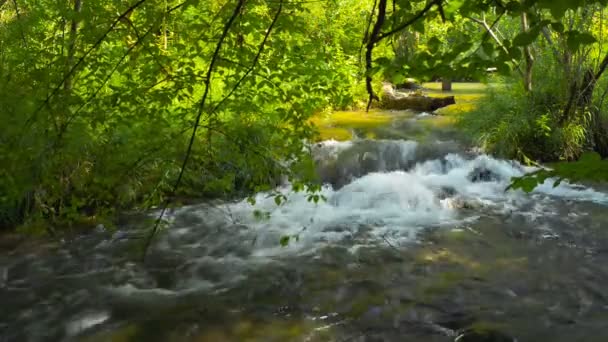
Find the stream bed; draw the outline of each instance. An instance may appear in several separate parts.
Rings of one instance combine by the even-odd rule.
[[[312,147],[326,200],[311,204],[304,194],[293,194],[288,185],[280,189],[289,199],[279,207],[269,194],[257,194],[255,207],[246,201],[200,204],[172,210],[168,215],[170,224],[155,240],[144,263],[138,257],[137,240],[141,238],[140,224],[129,224],[114,233],[101,228],[63,243],[45,243],[0,254],[0,342],[11,341],[408,341],[604,341],[608,340],[608,192],[604,189],[564,183],[555,188],[549,181],[530,194],[505,190],[512,178],[530,170],[520,164],[466,150],[452,131],[428,126],[427,121],[437,119],[427,115],[400,115],[389,125],[374,132],[375,139],[356,139],[348,142],[324,141]],[[254,212],[270,213],[268,218],[258,219]],[[286,236],[291,237],[285,247],[279,242]]]

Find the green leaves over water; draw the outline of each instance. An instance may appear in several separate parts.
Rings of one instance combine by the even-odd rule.
[[[542,169],[520,177],[513,178],[507,190],[514,189],[520,189],[526,192],[532,192],[538,186],[542,184],[548,179],[555,178],[554,186],[557,187],[562,181],[567,180],[573,183],[585,181],[592,182],[608,182],[608,161],[601,159],[600,155],[594,152],[587,152],[582,155],[578,161],[574,162],[564,162],[553,164],[551,169]]]

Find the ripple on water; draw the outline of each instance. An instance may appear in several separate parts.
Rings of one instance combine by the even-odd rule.
[[[275,338],[321,338],[348,338],[371,337],[388,340],[441,340],[478,335],[480,326],[532,339],[541,336],[548,340],[560,340],[550,331],[559,331],[563,336],[587,338],[576,329],[599,332],[599,317],[606,314],[608,295],[603,289],[608,273],[602,267],[608,262],[605,206],[608,196],[599,190],[563,183],[555,188],[549,181],[531,194],[505,190],[511,178],[529,170],[516,163],[486,156],[454,153],[442,143],[431,147],[410,141],[359,141],[342,143],[328,141],[315,147],[317,162],[329,181],[320,192],[328,200],[310,204],[305,194],[294,194],[288,185],[276,190],[289,198],[279,207],[271,194],[257,194],[255,208],[246,201],[184,207],[170,212],[170,227],[157,237],[145,264],[133,258],[132,245],[141,232],[124,230],[112,236],[105,232],[77,239],[56,250],[8,256],[0,261],[0,298],[5,308],[1,314],[9,324],[0,327],[18,340],[76,336],[117,324],[138,331],[138,337],[154,335],[141,332],[165,321],[167,334],[185,338],[237,340]],[[255,219],[254,209],[270,213],[269,219]],[[278,243],[283,236],[292,237],[287,247]]]

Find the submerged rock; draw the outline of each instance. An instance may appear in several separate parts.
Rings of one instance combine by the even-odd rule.
[[[500,180],[500,176],[491,170],[487,168],[483,167],[475,167],[469,174],[467,178],[472,182],[489,182],[496,181]]]

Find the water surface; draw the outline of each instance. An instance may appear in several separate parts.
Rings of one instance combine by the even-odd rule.
[[[280,189],[289,199],[279,207],[270,194],[258,194],[255,207],[244,201],[204,204],[176,209],[169,214],[170,227],[158,236],[145,263],[137,258],[141,224],[124,225],[118,232],[98,231],[61,243],[39,244],[0,255],[0,341],[502,341],[605,341],[608,330],[608,239],[607,193],[599,189],[564,183],[555,189],[549,182],[530,194],[505,190],[511,178],[527,171],[521,164],[467,151],[452,128],[433,124],[434,116],[398,113],[387,125],[372,128],[374,138],[361,126],[352,141],[323,141],[312,147],[319,174],[325,184],[322,193],[327,200],[311,204],[303,194],[293,194],[288,184]],[[268,219],[257,219],[254,211],[269,213]],[[281,246],[280,239],[289,235],[289,245]]]

